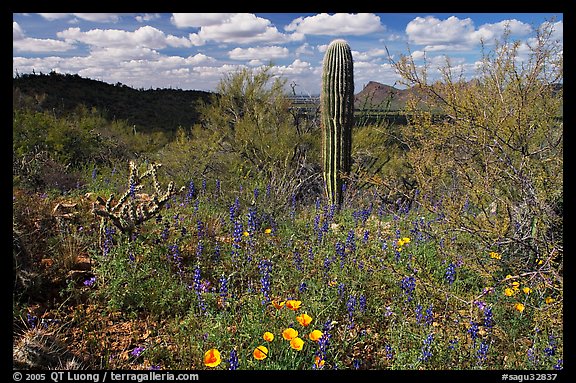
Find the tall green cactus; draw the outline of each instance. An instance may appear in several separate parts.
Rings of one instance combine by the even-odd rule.
[[[351,163],[352,139],[352,129],[354,121],[354,92],[353,61],[350,47],[345,40],[337,39],[330,43],[325,54],[323,62],[322,84],[320,97],[321,113],[323,163],[323,173],[326,194],[329,202],[340,206],[343,201],[343,175],[350,173]]]

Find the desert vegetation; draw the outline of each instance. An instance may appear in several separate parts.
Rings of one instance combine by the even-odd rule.
[[[224,370],[563,370],[563,55],[544,26],[535,35],[529,52],[520,52],[519,43],[506,38],[485,52],[474,81],[465,81],[447,61],[440,80],[430,82],[426,67],[418,67],[407,54],[392,63],[410,87],[418,90],[401,111],[405,124],[357,118],[351,133],[349,166],[339,182],[341,197],[327,199],[323,174],[322,126],[319,115],[298,116],[291,107],[283,78],[274,76],[271,69],[235,71],[222,79],[215,95],[196,104],[198,119],[189,126],[181,125],[168,134],[156,129],[136,131],[130,121],[112,118],[96,107],[77,106],[64,112],[42,107],[43,94],[33,97],[14,87],[13,132],[13,368]]]

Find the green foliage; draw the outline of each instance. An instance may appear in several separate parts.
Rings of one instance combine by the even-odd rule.
[[[322,146],[323,172],[326,196],[331,203],[340,206],[343,201],[343,178],[350,173],[352,158],[352,129],[354,122],[354,81],[353,62],[351,50],[346,41],[338,39],[331,42],[326,51],[323,62],[322,84],[320,97],[321,103]]]
[[[551,38],[551,28],[545,24],[538,29],[526,57],[520,62],[519,42],[509,41],[508,35],[490,51],[485,51],[475,80],[467,82],[455,77],[454,70],[449,64],[442,68],[443,80],[432,84],[426,83],[426,71],[420,71],[410,57],[401,58],[396,67],[409,84],[415,85],[428,92],[431,105],[429,110],[440,110],[440,116],[434,117],[431,112],[421,110],[413,104],[408,110],[410,118],[403,135],[409,148],[408,159],[422,196],[427,196],[420,201],[430,211],[441,211],[445,214],[443,232],[465,231],[471,234],[485,253],[491,251],[503,252],[511,273],[532,273],[562,285],[563,149],[562,94],[562,50]],[[483,262],[479,259],[477,263],[480,268]]]
[[[299,194],[302,198],[313,192],[315,176],[317,137],[311,132],[302,132],[294,128],[292,115],[289,110],[289,102],[284,92],[285,80],[274,76],[270,66],[256,72],[246,68],[230,74],[221,80],[213,100],[201,106],[202,124],[196,125],[191,129],[179,129],[176,140],[170,143],[159,155],[159,160],[169,168],[178,170],[178,174],[187,178],[185,182],[198,178],[207,179],[212,185],[217,180],[222,180],[222,190],[237,189],[241,186],[261,187],[261,192],[270,184],[271,188],[280,194],[278,200],[279,204],[286,204],[292,194]],[[308,200],[314,200],[315,196],[308,196]]]

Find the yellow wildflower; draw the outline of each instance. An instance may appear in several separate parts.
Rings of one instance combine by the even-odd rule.
[[[495,252],[490,252],[489,254],[490,258],[496,259],[499,260],[501,259],[501,255],[499,253]]]
[[[517,311],[522,312],[524,311],[525,307],[523,304],[518,302],[518,303],[515,304],[514,307]]]
[[[555,299],[551,297],[547,297],[545,300],[546,304],[550,304],[554,302],[555,300]]]
[[[504,294],[507,296],[513,296],[515,292],[514,291],[513,289],[507,288],[504,290]]]
[[[526,294],[530,294],[532,291],[532,289],[528,287],[525,287],[521,290]]]

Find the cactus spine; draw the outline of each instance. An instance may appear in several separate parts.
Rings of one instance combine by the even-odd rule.
[[[323,158],[323,175],[325,183],[325,191],[329,202],[340,206],[343,201],[343,175],[349,174],[351,166],[352,128],[354,121],[354,94],[353,61],[350,47],[345,40],[337,39],[330,43],[325,54],[323,62],[322,84],[320,97],[321,109],[322,142]]]

